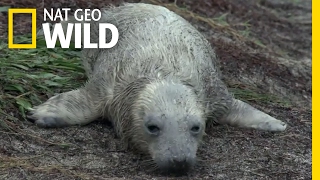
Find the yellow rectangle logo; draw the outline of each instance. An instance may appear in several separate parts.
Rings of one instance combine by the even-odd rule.
[[[8,48],[30,49],[36,48],[36,9],[24,9],[16,8],[12,8],[8,10]],[[13,14],[16,14],[14,13],[19,14],[17,13],[24,14],[31,14],[32,16],[32,43],[30,44],[13,44]]]

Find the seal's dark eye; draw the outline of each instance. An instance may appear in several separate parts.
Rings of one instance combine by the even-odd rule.
[[[160,128],[158,126],[154,125],[148,125],[147,128],[150,134],[158,135],[158,134],[160,130]]]
[[[191,132],[194,134],[196,134],[200,132],[200,126],[196,125],[191,128]]]
[[[163,126],[163,120],[157,116],[153,114],[149,114],[144,117],[145,127],[145,132],[153,136],[159,136],[162,128]]]

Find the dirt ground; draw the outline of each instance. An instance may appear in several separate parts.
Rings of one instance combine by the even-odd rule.
[[[97,122],[84,127],[74,127],[59,129],[40,129],[27,122],[22,121],[16,125],[21,131],[17,133],[8,132],[0,128],[0,179],[189,179],[311,179],[311,46],[311,0],[196,0],[178,0],[175,4],[171,1],[144,0],[144,2],[163,5],[179,14],[188,20],[204,34],[212,44],[221,60],[222,71],[224,80],[237,96],[271,115],[288,123],[289,129],[282,133],[274,133],[240,129],[223,126],[217,126],[207,131],[203,146],[199,151],[199,162],[196,168],[186,176],[179,177],[165,176],[151,172],[143,164],[143,159],[136,154],[124,150],[120,141],[114,135],[112,128],[107,123]],[[119,5],[120,1],[102,0],[61,0],[51,1],[45,0],[40,3],[32,0],[1,0],[0,6],[10,5],[12,7],[37,7],[40,11],[45,7],[95,8],[111,4]],[[279,103],[262,101],[256,98],[249,98],[243,93],[237,93],[239,89],[262,94],[269,93],[282,98],[281,102],[291,101],[289,106]],[[20,27],[30,27],[30,21],[19,17],[15,26],[16,33],[28,33],[30,29]],[[3,12],[0,16],[0,33],[4,38],[7,33],[7,14]],[[38,27],[42,22],[42,14],[38,12]],[[6,110],[7,113],[13,114],[19,117],[17,112]]]

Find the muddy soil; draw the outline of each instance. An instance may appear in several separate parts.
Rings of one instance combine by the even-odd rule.
[[[281,133],[273,133],[239,129],[223,126],[214,127],[208,131],[203,144],[199,151],[199,162],[196,168],[186,176],[179,177],[165,176],[150,171],[144,166],[143,158],[129,151],[125,151],[119,139],[114,136],[113,129],[107,123],[99,122],[83,127],[75,127],[45,130],[38,128],[27,122],[22,121],[15,125],[20,129],[19,133],[8,132],[0,129],[0,179],[188,179],[311,179],[311,37],[311,0],[240,0],[200,0],[196,1],[188,0],[178,0],[175,4],[171,1],[144,0],[144,2],[162,5],[176,12],[188,20],[204,34],[212,44],[220,58],[224,80],[231,89],[248,90],[263,94],[268,93],[276,95],[292,102],[288,107],[278,103],[268,103],[253,99],[243,99],[256,107],[289,124],[288,131]],[[50,7],[93,8],[112,4],[117,5],[122,1],[100,0],[91,1],[77,0],[37,1],[1,0],[0,6],[9,5],[13,7],[38,7],[38,27],[42,22],[41,9]],[[22,17],[18,18],[14,26],[16,35],[30,32],[30,21]],[[2,39],[6,39],[7,29],[7,15],[3,12],[0,16],[0,32]],[[7,113],[20,115],[8,108]],[[214,22],[207,19],[212,17]]]

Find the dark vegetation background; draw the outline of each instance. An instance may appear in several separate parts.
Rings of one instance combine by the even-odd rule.
[[[38,38],[38,49],[18,50],[7,49],[7,8],[37,7],[37,24],[39,29],[43,20],[43,8],[54,8],[69,7],[73,9],[82,8],[100,8],[111,4],[118,5],[124,1],[98,0],[58,0],[54,1],[14,0],[0,0],[0,175],[0,179],[188,179],[311,179],[311,0],[179,0],[175,2],[167,0],[146,0],[142,2],[165,6],[188,20],[205,35],[212,44],[220,58],[224,80],[236,97],[248,102],[256,107],[289,124],[288,131],[280,133],[261,132],[222,126],[216,127],[209,131],[203,146],[199,151],[199,164],[194,171],[183,177],[165,177],[148,171],[140,157],[134,153],[124,151],[121,143],[114,135],[112,128],[108,124],[97,122],[84,127],[75,127],[45,130],[35,127],[25,119],[25,110],[44,101],[56,93],[64,92],[78,87],[86,80],[79,59],[79,51],[74,49],[65,50],[60,48],[50,50],[46,49],[43,39]],[[23,43],[30,42],[31,16],[25,15],[14,15],[14,24],[15,42]],[[140,2],[137,0],[125,2]]]

